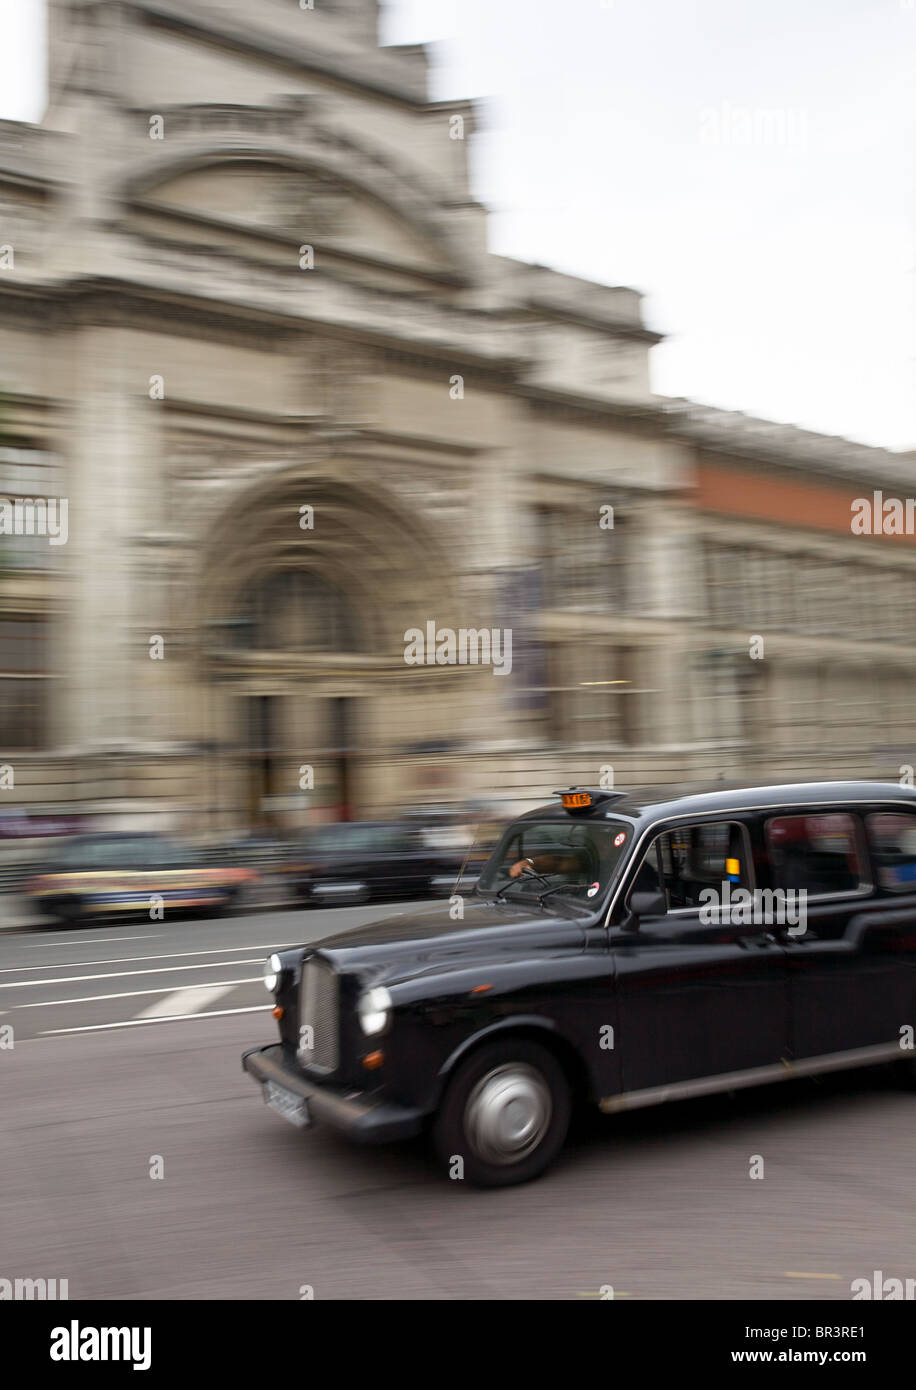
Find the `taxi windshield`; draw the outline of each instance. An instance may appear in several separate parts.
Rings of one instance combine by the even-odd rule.
[[[478,891],[484,894],[495,893],[507,898],[521,895],[563,897],[588,904],[589,900],[601,896],[610,883],[628,844],[633,828],[625,822],[614,820],[579,822],[571,820],[527,820],[516,823],[510,828],[482,871],[478,883]]]

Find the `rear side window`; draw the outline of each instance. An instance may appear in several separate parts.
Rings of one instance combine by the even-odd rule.
[[[712,822],[681,827],[658,836],[650,848],[634,880],[632,891],[665,891],[668,911],[700,906],[710,901],[704,889],[713,888],[721,895],[727,882],[745,888],[750,886],[748,857],[743,826],[736,822]]]
[[[866,881],[856,830],[857,818],[845,813],[776,816],[766,822],[766,839],[775,887],[788,890],[805,890],[810,896],[861,891]]]
[[[916,818],[912,815],[880,812],[865,817],[877,882],[883,889],[893,892],[916,892]]]

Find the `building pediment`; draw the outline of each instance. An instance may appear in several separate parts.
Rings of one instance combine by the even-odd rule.
[[[149,148],[119,181],[118,198],[132,205],[187,220],[196,215],[307,242],[332,240],[354,252],[403,262],[423,270],[466,275],[469,270],[460,237],[449,226],[448,213],[414,172],[392,157],[336,130],[318,117],[320,103],[298,97],[271,107],[196,104],[165,108],[155,114],[135,112],[132,117],[150,128]]]

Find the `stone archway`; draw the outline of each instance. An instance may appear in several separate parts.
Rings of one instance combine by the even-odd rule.
[[[289,466],[241,489],[210,528],[199,555],[199,653],[202,678],[208,689],[212,739],[221,763],[219,805],[249,822],[300,825],[306,812],[332,818],[352,817],[379,800],[373,784],[393,747],[440,734],[428,675],[405,663],[404,632],[424,615],[444,622],[455,607],[442,538],[382,487],[359,477],[344,461],[317,467]]]

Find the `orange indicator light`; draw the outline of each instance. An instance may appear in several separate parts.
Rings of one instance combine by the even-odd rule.
[[[589,793],[585,792],[569,792],[562,795],[562,805],[567,808],[587,807],[591,805],[591,797]]]

